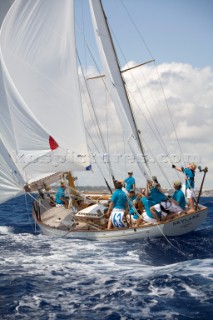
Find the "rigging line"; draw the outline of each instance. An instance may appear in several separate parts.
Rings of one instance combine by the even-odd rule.
[[[164,97],[168,112],[169,112],[169,114],[172,124],[175,135],[178,145],[182,159],[184,163],[185,165],[185,163],[182,150],[180,144],[177,133],[174,123],[173,119],[168,103],[163,87],[158,69],[156,64],[154,61],[156,68],[158,77]]]
[[[126,155],[126,149],[125,138],[125,134],[123,130],[123,145],[124,155]],[[126,160],[124,164],[125,172],[127,171],[126,162]]]
[[[93,144],[95,148],[98,152],[100,154],[101,154],[98,149],[98,148],[93,139],[91,136],[91,135],[87,129],[86,130],[86,131],[91,140],[91,141]],[[104,163],[111,177],[112,177],[112,175],[111,171],[109,167],[106,163]],[[97,165],[104,179],[105,179],[104,175],[101,169],[100,168],[100,167],[97,162],[96,160],[95,162]],[[91,149],[89,147],[90,153],[95,160],[95,156],[93,154]]]
[[[110,132],[109,128],[111,127],[112,122],[109,121],[113,121],[112,120],[110,116],[109,107],[110,109],[110,103],[109,105],[110,99],[109,101],[107,93],[105,90],[105,97],[106,113],[106,125],[107,123],[106,128],[106,137],[107,151],[110,158],[110,146],[109,135],[110,137],[109,132]],[[110,178],[109,176],[110,181],[112,179],[114,184],[114,168],[113,171],[113,176],[109,171]],[[106,181],[105,181],[107,185],[108,188],[111,192],[112,193],[110,186],[108,186],[108,182]]]
[[[160,132],[150,112],[146,102],[139,87],[135,78],[131,70],[130,69],[130,73],[136,85],[137,89],[140,94],[141,98],[143,101],[147,111],[150,116],[150,118],[154,127],[157,132],[157,134],[154,133],[154,131],[149,122],[142,111],[139,105],[136,101],[132,94],[128,90],[128,94],[135,102],[135,103],[138,107],[139,111],[141,111],[143,115],[144,119],[145,119],[149,126],[159,143],[162,147],[163,148],[165,153],[167,154],[169,153],[163,140],[160,134]],[[128,66],[128,63],[118,42],[114,33],[113,34],[113,35],[120,50],[124,60]],[[156,102],[150,90],[149,91],[151,96],[156,106]],[[164,127],[167,129],[167,128],[163,120]],[[143,74],[143,77],[146,83],[146,80]],[[168,129],[167,131],[167,135],[169,136],[168,131]],[[149,90],[148,84],[147,87]],[[134,116],[135,118],[135,115]]]
[[[184,161],[184,159],[182,151],[177,134],[174,124],[171,114],[166,97],[165,93],[163,89],[162,83],[159,75],[156,63],[154,58],[146,43],[141,34],[135,23],[130,14],[126,6],[124,5],[123,0],[121,0],[121,2],[123,6],[126,11],[126,12],[129,17],[129,18],[138,34],[145,46],[151,57],[154,61],[156,67],[159,80],[161,87],[161,89],[164,95],[164,97],[168,111],[169,111],[170,118],[172,122],[172,123],[176,138],[183,161]]]
[[[89,45],[86,40],[85,36],[83,36],[84,38],[85,46],[87,49],[96,68],[98,73],[100,76],[101,78],[102,76],[102,75],[97,63],[95,59],[95,55],[93,54],[91,49],[90,49]],[[82,31],[79,25],[76,23],[78,28],[79,28],[79,29],[82,35]]]
[[[90,54],[95,66],[96,66],[98,72],[101,76],[101,73],[95,60],[94,56],[87,43],[86,42],[87,48]],[[139,134],[138,135],[138,142],[140,146],[140,148],[142,152],[145,162],[148,168],[148,165],[146,159],[141,142]],[[101,81],[102,80],[106,90],[108,93],[111,99],[112,102],[113,100],[110,93],[105,81],[103,77],[101,77]],[[134,121],[135,123],[135,120],[132,112],[131,105],[130,108]],[[128,99],[128,95],[126,89],[125,91],[127,96],[127,100]],[[122,75],[121,77],[124,82]],[[125,84],[124,87],[125,89]],[[117,58],[117,55],[116,56]]]
[[[109,150],[109,142],[107,137],[107,148],[104,143],[103,139],[101,139],[102,147],[103,148],[102,151],[104,153]],[[95,111],[94,104],[93,105],[92,100],[90,92],[88,86],[86,85],[88,89],[88,93],[92,107],[94,115],[96,120],[97,118]],[[89,136],[97,151],[101,154],[88,131],[89,130],[86,130]],[[98,70],[97,64],[96,63],[93,57],[92,53],[87,44],[87,47],[89,51],[97,69]],[[84,93],[86,103],[89,111],[91,115],[91,111],[91,110],[87,101],[86,96],[83,89],[83,95]],[[102,80],[104,86],[106,90],[107,93],[108,91],[109,96],[111,96],[109,91],[104,80]],[[100,128],[97,123],[96,124],[92,116],[91,117],[91,119],[95,127],[98,126],[99,130]],[[112,172],[111,173],[109,169],[109,173],[112,177]],[[87,82],[84,76],[84,80],[86,84]],[[108,130],[107,132],[107,136],[108,136]],[[100,75],[100,71],[98,71],[99,73]],[[109,106],[107,105],[106,105],[107,107]],[[95,121],[97,122],[99,121]],[[112,169],[110,170],[112,171]]]
[[[111,97],[111,95],[108,89],[104,80],[102,80],[102,81],[107,92],[110,97]],[[109,153],[109,146],[108,131],[108,125],[107,128],[107,149]],[[108,121],[110,118],[111,117],[107,116],[107,123]],[[125,139],[124,138],[124,130],[123,133],[123,143]],[[88,134],[93,142],[93,138],[92,140],[91,135],[89,135],[89,132]],[[107,103],[107,111],[109,107],[109,106]],[[111,172],[109,170],[109,174],[112,176]],[[109,112],[107,112],[107,114],[108,116]],[[97,149],[98,150],[97,146],[95,146]],[[100,153],[99,150],[98,152]],[[125,143],[124,144],[125,146]]]
[[[92,142],[99,154],[101,154],[97,146],[89,133],[87,129],[86,130],[86,131],[90,138]],[[102,144],[102,153],[103,155],[107,150],[109,153],[109,145],[108,136],[107,138],[107,146],[105,150],[104,149]],[[91,119],[95,128],[97,129],[96,126],[98,124],[96,124],[94,119],[93,119],[92,115],[91,115]],[[110,166],[110,169],[108,169],[110,176],[112,176],[112,169]],[[91,108],[90,110],[89,105],[90,104],[86,103],[89,111],[90,113],[91,114]],[[98,139],[99,137],[100,142],[102,143],[102,141],[100,139],[102,139],[98,136],[98,132],[97,134]],[[86,99],[85,93],[83,93],[85,97],[85,101]],[[108,133],[106,134],[108,135]]]
[[[31,222],[30,214],[29,213],[28,206],[27,197],[27,193],[25,193],[24,196],[25,196],[25,200],[26,212],[27,212],[29,221]],[[37,232],[36,227],[36,225],[37,224],[33,224],[31,223],[31,225],[33,232],[37,233],[35,232]],[[35,226],[35,228],[33,228],[33,225]]]
[[[45,206],[41,203],[40,204],[38,199],[33,196],[30,192],[26,192],[26,194],[28,194],[32,199],[38,203],[39,203],[39,205],[45,209],[46,210],[49,208]]]
[[[160,115],[160,121],[162,122],[163,126],[166,130],[166,132],[169,139],[169,132],[167,127],[167,123],[165,123],[164,118],[161,113],[161,111],[159,107],[158,108],[158,104],[155,99],[148,85],[144,75],[143,72],[142,72],[143,78],[146,84],[146,86],[153,101],[153,106],[155,109],[158,115]],[[154,123],[155,128],[158,133],[160,134],[160,133],[152,116],[146,103],[145,103],[147,110],[149,113],[153,123]],[[165,147],[165,144],[162,138],[162,137],[159,138],[162,140],[162,143]],[[140,89],[139,87],[139,91],[142,96],[142,93]],[[168,150],[166,147],[167,152],[168,154]],[[142,69],[140,70],[142,71]]]
[[[138,143],[138,144],[140,148],[144,158],[144,160],[148,168],[148,166],[147,162],[144,152],[143,147],[141,143],[140,137],[138,132],[137,131],[138,141],[137,139]],[[95,60],[93,55],[88,45],[87,44],[87,48],[97,69],[98,70],[100,75],[101,75],[101,74]],[[108,93],[111,98],[111,101],[113,101],[113,100],[105,82],[103,77],[101,77],[101,78]],[[128,98],[128,96],[126,90],[125,91],[127,96],[127,100]],[[135,121],[133,114],[132,114],[133,117],[134,123]],[[132,112],[132,110],[130,106],[130,108],[131,114]],[[107,20],[106,23],[106,24],[108,28]],[[122,81],[123,79],[121,75]],[[124,87],[125,89],[125,84]],[[136,128],[136,123],[135,126]]]
[[[99,74],[100,76],[101,74],[101,73],[95,59],[93,54],[86,40],[85,36],[84,35],[84,40],[85,46],[90,54],[90,55],[95,66]],[[108,92],[108,93],[111,98],[111,95],[107,87],[106,82],[102,79],[103,84],[105,88],[106,92]],[[94,105],[93,105],[89,89],[88,92],[91,104],[92,104],[94,114],[96,119],[96,115],[94,109]],[[108,168],[110,176],[113,176],[113,172],[111,166],[110,167],[110,171]],[[109,146],[108,144],[108,148],[106,148],[103,140],[101,142],[103,143],[104,147],[103,149],[105,149],[106,151],[109,150]],[[87,83],[84,75],[83,71],[82,72],[84,79],[85,83]],[[79,26],[77,23],[77,25],[78,27],[82,34],[82,31]],[[81,67],[81,70],[83,70],[82,66],[80,63]],[[80,57],[78,56],[79,61],[80,61]],[[88,105],[88,107],[90,113],[90,109]],[[92,119],[92,120],[94,124],[93,117]],[[103,154],[105,151],[103,150]],[[112,97],[111,100],[112,102]],[[87,87],[87,84],[86,85]],[[83,91],[84,93],[84,90]]]
[[[149,169],[149,167],[147,161],[142,143],[140,139],[139,133],[137,129],[136,120],[133,113],[131,105],[129,99],[128,92],[127,92],[124,79],[121,73],[119,60],[116,52],[112,37],[107,19],[103,6],[102,2],[100,0],[100,4],[103,15],[103,17],[105,21],[105,26],[107,30],[108,34],[108,38],[110,42],[112,51],[113,51],[114,57],[117,67],[119,71],[120,77],[121,83],[122,81],[123,92],[125,96],[126,100],[128,104],[128,108],[131,119],[134,125],[136,138],[134,137],[136,140],[139,148],[142,153],[145,163],[148,169]],[[117,87],[116,89],[117,93],[118,93]]]
[[[106,136],[107,144],[107,151],[109,154],[110,149],[109,136],[109,129],[110,125],[109,127],[110,120],[109,105],[109,100],[107,99],[107,95],[105,91],[105,98],[106,102],[105,100],[106,110],[106,119],[107,127],[106,125],[107,132]]]
[[[82,11],[83,30],[84,49],[85,57],[85,64],[87,67],[86,55],[87,41],[86,43],[85,33],[84,16],[83,5],[81,5]],[[106,151],[110,152],[109,151],[109,147],[108,136],[108,132],[107,134],[107,147]],[[89,100],[90,98],[90,102],[92,105],[92,101],[91,96],[89,90],[88,90]],[[107,184],[109,190],[110,188],[107,181],[104,176],[105,183]],[[82,90],[85,96],[85,102],[86,100],[86,93],[85,95],[84,90]],[[89,112],[91,111],[88,104],[87,104]],[[105,142],[101,140],[104,146],[104,148],[106,148],[104,143]],[[98,123],[95,124],[98,126],[99,132],[100,130]],[[112,175],[112,170],[110,167],[111,173],[110,172],[108,173]],[[84,79],[85,83],[87,83],[86,80],[84,76]],[[96,123],[93,121],[93,117],[91,117],[92,120],[94,124]],[[93,108],[93,111],[95,115],[96,115],[94,110],[94,106]],[[81,65],[81,70],[83,69]],[[87,89],[88,88],[87,84],[86,85]],[[82,71],[83,77],[84,75]],[[104,149],[103,152],[104,154]],[[96,116],[94,117],[96,118]],[[80,61],[80,58],[79,59]],[[107,107],[107,104],[106,105]]]
[[[170,162],[173,163],[172,159],[171,158],[171,154],[170,156],[169,151],[166,146],[166,145],[163,140],[161,136],[157,126],[153,118],[145,101],[143,97],[140,89],[137,84],[137,82],[134,77],[132,73],[131,71],[131,74],[134,80],[138,90],[140,93],[142,99],[150,116],[150,120],[151,119],[155,129],[157,131],[157,135],[151,126],[148,120],[145,115],[142,111],[139,105],[133,95],[130,92],[130,96],[133,100],[141,113],[146,121],[152,132],[158,141],[165,153],[169,158]],[[169,134],[166,126],[164,122],[163,120],[163,122],[167,132],[168,138],[169,136]],[[154,101],[154,98],[153,99]]]
[[[95,162],[104,180],[107,187],[112,194],[112,191],[110,186],[101,169],[98,163],[99,162]],[[113,179],[114,175],[113,175],[109,172],[111,178]],[[95,159],[95,158],[92,153],[91,153],[94,159]],[[106,165],[106,167],[108,170],[109,171],[108,167]]]
[[[150,123],[144,113],[141,109],[139,105],[133,95],[130,92],[130,96],[135,103],[138,108],[139,111],[143,116],[150,129],[154,135],[156,139],[159,143],[166,154],[169,154],[168,149],[167,149],[165,144],[161,136],[157,126],[154,120],[153,119],[151,114],[144,99],[142,96],[143,101],[146,106],[146,108],[150,116],[150,118],[153,124],[154,128],[157,132],[157,133],[154,131]],[[140,93],[140,89],[138,87],[139,91]]]
[[[81,1],[81,13],[82,19],[83,33],[83,37],[84,53],[84,58],[85,64],[87,67],[87,62],[86,47],[85,32],[85,25],[84,12],[84,8],[82,0]]]
[[[80,66],[83,77],[86,87],[90,101],[91,105],[94,115],[98,129],[104,149],[106,150],[106,148],[102,133],[100,127],[98,119],[95,111],[95,107],[92,99],[88,85],[84,74],[80,58],[77,52],[77,55]]]
[[[158,142],[162,144],[162,147],[164,147],[166,151],[165,153],[169,153],[165,143],[156,124],[155,120],[154,120],[147,104],[142,94],[142,92],[139,86],[138,85],[136,80],[132,72],[131,71],[131,75],[134,80],[135,83],[142,99],[146,107],[146,109],[148,113],[153,124],[154,128],[157,132],[157,136],[160,141]],[[146,86],[152,99],[154,103],[153,105],[155,108],[159,116],[160,115],[161,115],[160,120],[166,130],[166,132],[169,138],[169,135],[167,125],[162,118],[161,112],[157,106],[158,106],[154,97],[150,89],[144,76],[143,72],[142,72],[143,78],[146,84]],[[140,111],[140,107],[139,104],[135,101],[139,109]],[[142,69],[140,70],[142,71]]]
[[[174,245],[172,243],[164,233],[162,229],[160,227],[158,223],[157,222],[157,226],[159,230],[169,244],[176,250],[178,251],[176,252],[180,252],[180,253],[188,258],[188,255],[184,253],[184,252]]]
[[[106,90],[106,91],[111,99],[112,102],[112,98],[107,86],[105,80],[102,78],[101,77],[104,86]],[[87,44],[87,48],[90,53],[94,63],[97,68],[98,71],[98,68],[92,53],[88,45]],[[113,175],[111,174],[113,173],[109,172],[111,176]],[[102,74],[100,72],[99,70],[99,74]],[[111,170],[112,172],[112,169]]]
[[[89,104],[87,100],[86,95],[83,89],[84,89],[82,85],[83,84],[80,84],[82,89],[83,95],[85,99],[85,102],[87,106],[88,110],[90,114],[90,120],[91,120],[94,127],[97,132],[97,136],[99,137],[99,141],[101,139],[98,135],[97,123],[95,121],[94,117],[92,116],[91,109],[89,106]],[[103,148],[102,151],[104,154],[104,149],[103,144],[102,147]],[[100,141],[101,143],[102,144],[102,141]]]
[[[168,179],[166,174],[162,168],[162,167],[157,159],[152,152],[148,145],[145,141],[146,140],[143,140],[143,144],[144,142],[146,146],[152,156],[157,164],[159,168],[165,179],[168,183],[170,186],[171,188],[172,186],[172,185]]]
[[[128,10],[126,6],[124,5],[123,0],[121,0],[121,2],[129,18],[138,34],[147,50],[149,53],[152,59],[154,60],[154,58],[146,43],[141,34],[134,21]]]
[[[149,125],[150,128],[157,139],[164,150],[164,151],[167,155],[169,153],[163,140],[160,134],[160,132],[150,112],[146,102],[144,98],[143,97],[141,90],[138,85],[136,80],[131,70],[130,69],[130,73],[134,81],[138,91],[140,94],[142,101],[143,99],[144,104],[146,107],[146,109],[150,116],[150,118],[154,127],[157,132],[157,135],[155,134],[153,129],[152,129],[150,124],[148,120],[146,118],[144,114],[145,113],[142,113],[146,121]],[[116,41],[116,43],[119,48],[125,62],[128,66],[128,63],[118,42],[114,33],[113,34],[113,35]],[[157,104],[148,86],[145,78],[143,72],[142,74],[144,79],[146,83],[146,85],[152,98],[154,102],[155,107]],[[164,125],[164,126],[166,129],[168,137],[169,137],[169,132],[168,134],[167,126],[164,121],[163,119],[162,122]],[[141,111],[141,109],[139,105],[136,101],[135,98],[132,98],[137,106],[138,106],[139,111]],[[131,96],[129,97],[133,97],[133,95],[128,90],[128,94]],[[156,109],[158,112],[160,111]],[[154,61],[153,59],[152,61]]]
[[[96,113],[95,108],[90,92],[87,81],[86,80],[81,63],[80,58],[78,54],[77,52],[77,54],[78,58],[81,69],[81,70],[86,87],[87,91],[90,101],[91,105],[94,115],[96,123],[100,137],[101,142],[103,146],[104,152],[108,151],[107,150],[103,136]],[[108,164],[111,175],[113,175],[113,171],[111,165],[111,163]]]
[[[135,206],[132,200],[132,198],[131,200],[128,194],[127,194],[128,208],[129,210],[131,205],[133,209],[135,214],[139,217],[141,216]],[[129,215],[131,216],[130,213]]]
[[[94,141],[94,140],[89,132],[85,126],[85,128],[86,132],[90,139],[93,145],[99,154],[101,155],[101,152],[100,152],[98,147]],[[112,169],[109,163],[109,165],[106,164],[107,170],[108,170],[110,175],[112,176],[113,172],[112,174]],[[90,148],[90,152],[93,157],[94,158],[95,158],[91,150]],[[105,151],[103,149],[102,153],[104,154]],[[94,121],[93,122],[94,124]]]
[[[165,153],[168,154],[168,150],[162,138],[159,130],[157,126],[155,121],[154,120],[146,102],[142,94],[141,90],[138,85],[136,80],[132,72],[131,71],[131,75],[136,85],[137,89],[140,94],[142,101],[143,99],[144,104],[152,122],[153,126],[157,133],[155,133],[155,132],[151,126],[151,125],[144,113],[142,111],[140,107],[138,102],[136,100],[131,92],[129,92],[131,98],[135,103],[139,110],[142,114],[144,118],[149,126],[151,130],[155,136]],[[154,100],[153,96],[151,95],[153,99]],[[156,103],[155,100],[154,102]]]
[[[91,140],[91,141],[98,152],[100,154],[101,154],[98,149],[98,148],[95,143],[90,134],[87,130],[86,128],[86,131]],[[112,176],[109,166],[105,163],[104,163],[110,175]],[[103,173],[99,166],[97,161],[94,162],[97,164],[97,165],[103,177],[105,178]],[[93,154],[91,149],[89,147],[90,153],[94,159],[95,159],[95,158],[94,154]]]

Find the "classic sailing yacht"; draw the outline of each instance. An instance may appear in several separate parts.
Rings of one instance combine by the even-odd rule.
[[[93,240],[130,239],[137,239],[147,237],[182,235],[195,229],[204,222],[207,212],[207,208],[199,204],[194,212],[160,224],[144,224],[136,228],[132,227],[119,229],[107,230],[107,223],[105,215],[106,203],[110,196],[89,196],[78,192],[75,186],[73,172],[91,170],[91,159],[88,148],[88,137],[91,133],[85,123],[85,117],[82,104],[82,95],[86,90],[91,97],[85,76],[79,75],[74,22],[74,0],[16,0],[9,11],[2,25],[0,40],[1,82],[3,88],[0,119],[1,123],[0,142],[0,203],[26,192],[30,194],[39,192],[33,206],[33,216],[43,233],[52,236],[61,236]],[[130,102],[102,4],[101,0],[89,0],[94,31],[104,71],[104,83],[112,101],[121,127],[126,129],[123,132],[123,139],[127,142],[132,154],[136,158],[140,154],[144,161],[137,162],[144,179],[151,179],[151,174]],[[62,181],[66,184],[69,191],[69,204],[66,208],[53,206],[49,185]],[[103,158],[109,154],[100,127],[98,133],[102,142]],[[110,161],[103,161],[113,179],[113,165]],[[84,80],[83,88],[79,78]],[[104,178],[108,186],[111,184]]]

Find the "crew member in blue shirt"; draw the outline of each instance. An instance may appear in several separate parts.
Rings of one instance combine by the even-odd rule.
[[[190,208],[191,209],[187,212],[194,212],[195,210],[195,206],[194,204],[195,200],[194,183],[195,171],[197,166],[196,165],[193,161],[191,164],[190,162],[186,168],[183,167],[179,168],[174,165],[171,166],[177,170],[177,171],[182,172],[185,174],[186,186],[186,195],[189,202]]]
[[[135,192],[135,178],[133,176],[133,171],[128,171],[128,177],[124,180],[125,184],[125,187],[129,194],[130,190],[134,190]]]
[[[146,222],[154,222],[159,219],[161,215],[160,212],[153,211],[149,210],[155,205],[162,202],[166,197],[163,190],[162,191],[161,186],[158,181],[156,176],[152,176],[152,181],[148,180],[147,181],[147,186],[145,192],[145,197],[142,198],[142,203],[143,201],[145,211],[142,215],[140,219],[137,223],[138,225],[140,224],[140,220],[144,220]]]
[[[140,199],[142,198],[138,199],[137,198],[135,194],[135,192],[134,190],[130,190],[128,198],[129,214],[127,217],[129,222],[130,222],[131,225],[132,221],[134,223],[137,221],[140,216],[140,214],[139,214],[137,209],[136,208],[137,202],[142,200]]]
[[[60,206],[64,205],[65,207],[67,206],[69,201],[68,200],[65,196],[65,191],[66,187],[64,183],[62,181],[61,184],[59,188],[57,189],[55,202],[56,204],[56,206]]]
[[[165,199],[161,202],[151,207],[150,210],[153,215],[157,221],[170,219],[174,218],[178,215],[183,213],[184,212],[186,203],[184,194],[181,189],[182,186],[181,181],[174,181],[174,185],[175,191],[172,197],[170,196],[169,195],[167,199]]]
[[[112,225],[116,228],[122,228],[127,226],[126,223],[126,218],[128,206],[128,202],[126,193],[122,190],[122,182],[120,181],[115,181],[115,189],[116,189],[112,195],[110,201],[109,209],[108,210],[107,215],[109,218],[108,225],[108,229],[112,229]]]
[[[173,201],[176,205],[178,205],[184,210],[185,210],[186,204],[185,196],[182,190],[181,189],[182,185],[181,181],[174,181],[174,185],[175,191],[172,197]]]

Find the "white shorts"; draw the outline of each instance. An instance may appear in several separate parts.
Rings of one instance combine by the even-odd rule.
[[[143,212],[142,215],[144,221],[146,222],[153,223],[151,222],[156,223],[156,219],[154,218],[149,217],[146,212]]]
[[[186,192],[187,198],[195,198],[195,194],[194,189],[186,189]]]
[[[179,206],[177,205],[172,202],[168,202],[169,201],[165,202],[162,202],[159,204],[154,205],[155,210],[159,212],[164,216],[165,216],[168,214],[164,212],[161,212],[161,209],[160,205],[161,205],[167,210],[169,210],[169,212],[174,213],[178,212],[182,212],[184,210]]]
[[[116,208],[112,210],[109,220],[111,220],[114,227],[117,228],[123,228],[127,227],[126,223],[124,221],[124,214],[125,210],[123,209],[116,209]]]

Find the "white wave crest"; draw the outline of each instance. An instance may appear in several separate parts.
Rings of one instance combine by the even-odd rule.
[[[14,233],[14,228],[12,227],[4,226],[0,226],[0,234],[10,234]]]

